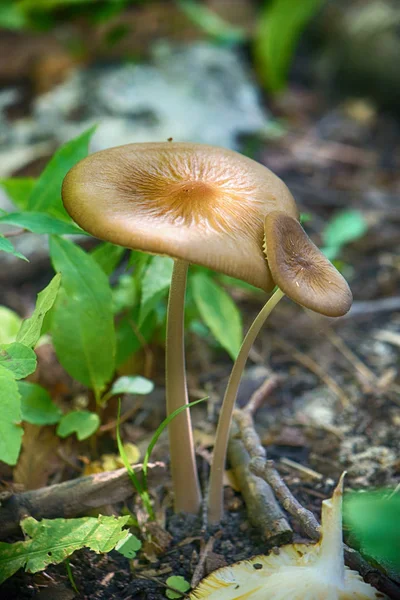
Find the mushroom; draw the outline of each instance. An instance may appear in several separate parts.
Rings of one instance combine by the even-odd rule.
[[[382,600],[388,597],[363,581],[359,573],[344,566],[344,558],[342,534],[342,507],[343,475],[331,498],[322,502],[321,529],[321,538],[317,544],[290,544],[279,548],[277,554],[271,553],[265,556],[257,556],[217,570],[203,580],[190,595],[190,600],[288,600]]]
[[[62,192],[65,209],[81,227],[96,237],[130,248],[170,256],[175,259],[168,306],[166,356],[166,390],[168,415],[187,403],[187,393],[183,339],[183,312],[188,263],[202,265],[252,284],[268,292],[274,287],[274,280],[267,261],[275,240],[267,240],[267,260],[263,254],[264,220],[271,212],[290,217],[295,224],[299,214],[294,199],[283,182],[265,167],[250,159],[230,150],[198,144],[166,142],[132,144],[94,153],[73,167],[64,180]],[[182,411],[169,425],[171,464],[176,511],[198,512],[200,496],[193,446],[189,411]],[[345,314],[351,303],[351,293],[343,277],[332,267],[330,282],[320,300],[320,312],[333,315]],[[302,229],[294,248],[290,248],[292,264],[296,265],[296,252],[306,252],[312,244]],[[302,296],[302,281],[295,300],[308,306],[309,285]],[[291,271],[286,270],[280,282],[283,291],[290,288]],[[276,237],[276,245],[281,243],[282,228],[271,228],[271,235]],[[222,415],[229,428],[232,409]]]

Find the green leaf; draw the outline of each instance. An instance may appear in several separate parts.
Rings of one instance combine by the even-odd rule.
[[[115,315],[126,309],[135,306],[138,301],[138,283],[132,275],[124,274],[119,277],[117,285],[112,289],[113,305],[113,311]]]
[[[96,261],[102,269],[107,275],[111,275],[119,263],[122,258],[123,254],[126,252],[126,248],[119,246],[107,242],[98,245],[91,253],[91,255]]]
[[[15,341],[22,322],[21,317],[16,313],[10,309],[4,306],[0,306],[0,344],[5,344],[10,343]]]
[[[37,181],[30,195],[28,207],[29,211],[44,212],[63,218],[69,218],[63,206],[61,198],[61,188],[63,180],[69,170],[79,161],[87,156],[89,142],[95,130],[94,126],[77,137],[71,140],[57,150]]]
[[[37,344],[41,334],[44,318],[49,311],[53,306],[60,288],[61,278],[61,274],[57,273],[50,282],[45,289],[40,292],[37,296],[37,302],[33,313],[31,317],[23,321],[19,332],[16,341],[26,346],[33,347]]]
[[[93,389],[98,400],[106,383],[113,376],[115,363],[115,334],[112,309],[112,296],[107,276],[92,257],[67,239],[52,237],[50,241],[50,253],[55,270],[62,273],[62,285],[52,315],[52,339],[60,362],[70,375],[85,385]]]
[[[378,490],[370,492],[356,492],[347,494],[344,499],[344,521],[351,535],[355,537],[362,553],[372,558],[389,572],[398,573],[400,568],[399,540],[400,536],[400,497],[396,490]]]
[[[144,273],[142,281],[142,293],[139,318],[139,326],[143,323],[147,316],[155,307],[159,300],[165,296],[170,286],[174,261],[171,258],[163,256],[155,256],[148,265]]]
[[[0,223],[3,223],[23,228],[31,232],[38,234],[53,234],[62,235],[71,234],[88,235],[84,231],[80,229],[72,223],[68,223],[46,214],[37,212],[22,212],[18,213],[10,213],[0,217]]]
[[[232,25],[223,19],[216,13],[200,2],[193,0],[178,0],[178,4],[184,14],[211,37],[222,42],[232,43],[238,43],[242,42],[246,39],[246,35],[244,29]]]
[[[15,379],[21,379],[28,376],[36,370],[37,359],[36,355],[32,349],[20,343],[15,342],[10,344],[0,344],[0,365],[10,371]]]
[[[306,25],[319,9],[323,0],[273,0],[266,4],[259,17],[257,30],[254,41],[254,48],[255,64],[266,87],[274,92],[280,91],[286,85],[286,79],[295,46],[302,31]]]
[[[354,241],[362,237],[368,231],[368,225],[362,213],[357,210],[344,210],[335,215],[330,221],[322,234],[324,246],[323,251],[330,260],[334,260],[338,255],[342,247],[346,244]]]
[[[8,369],[0,366],[0,460],[10,465],[15,465],[17,462],[21,446],[23,431],[20,425],[21,420],[20,395],[17,384],[13,375]]]
[[[20,6],[13,4],[9,4],[5,5],[1,4],[0,7],[0,27],[5,29],[16,30],[24,28],[28,24],[24,13]]]
[[[21,396],[21,410],[22,420],[35,425],[51,425],[59,422],[62,416],[62,412],[52,400],[48,392],[39,385],[21,380],[18,384],[18,390]]]
[[[29,262],[27,258],[22,254],[15,249],[13,245],[8,238],[4,237],[4,235],[0,234],[0,250],[13,255],[16,257],[26,261]]]
[[[35,573],[43,570],[50,564],[59,564],[78,550],[86,547],[97,553],[103,553],[110,552],[119,542],[127,537],[128,532],[123,529],[130,517],[100,516],[96,518],[86,517],[74,519],[57,519],[51,520],[45,519],[38,521],[31,517],[24,519],[21,523],[22,530],[29,538],[12,544],[0,542],[0,584],[21,568],[25,568],[26,572]]]
[[[129,559],[133,559],[136,555],[138,550],[141,548],[142,544],[140,540],[134,535],[129,532],[125,539],[121,539],[115,547],[115,550],[122,554],[124,556]]]
[[[204,321],[220,345],[227,350],[233,360],[235,360],[240,348],[242,341],[242,326],[240,313],[234,302],[226,292],[208,276],[202,273],[197,273],[191,277],[191,283],[193,291],[193,296],[201,316]]]
[[[182,594],[168,589],[166,593],[167,598],[174,600],[175,599],[182,598],[185,593],[191,588],[190,584],[181,576],[171,576],[166,580],[166,584],[182,592]]]
[[[126,315],[118,322],[116,328],[117,343],[116,366],[118,369],[133,353],[138,351],[143,346],[143,342],[147,343],[151,338],[158,322],[155,313],[151,312],[140,326],[137,325],[138,308],[136,306],[130,314]]]
[[[76,433],[78,440],[81,441],[89,437],[96,432],[100,424],[100,419],[97,414],[89,411],[72,411],[62,417],[57,428],[57,435],[64,438],[74,433]]]
[[[29,198],[36,182],[36,180],[32,178],[19,178],[0,179],[0,186],[2,186],[10,200],[21,210],[26,210],[28,206]]]
[[[124,376],[119,378],[114,382],[110,391],[111,395],[115,395],[124,393],[129,394],[133,394],[146,395],[152,392],[154,388],[154,383],[148,379],[144,377],[140,376]]]

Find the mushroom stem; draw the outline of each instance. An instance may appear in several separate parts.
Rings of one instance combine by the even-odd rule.
[[[257,336],[268,317],[274,308],[283,297],[284,293],[278,288],[263,307],[250,327],[244,339],[237,357],[232,369],[223,401],[218,422],[216,437],[216,441],[213,453],[213,459],[211,468],[208,501],[208,518],[211,523],[216,523],[220,521],[223,515],[223,474],[225,466],[230,427],[232,419],[232,415],[236,399],[241,378],[252,346]]]
[[[177,409],[188,404],[188,398],[185,367],[184,334],[184,308],[188,263],[182,260],[175,260],[169,296],[167,320],[166,355],[166,392],[167,416]],[[172,479],[175,500],[174,507],[176,512],[184,511],[190,513],[198,513],[201,502],[200,488],[197,473],[191,424],[190,411],[185,409],[173,419],[168,426],[169,432],[170,456]]]

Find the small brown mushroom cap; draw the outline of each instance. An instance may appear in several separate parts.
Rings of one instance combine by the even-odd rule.
[[[346,281],[331,263],[309,238],[297,220],[287,213],[275,210],[270,212],[265,218],[265,251],[269,267],[275,282],[290,298],[305,307],[328,316],[335,317],[344,315],[350,308],[352,301],[352,294]]]
[[[199,144],[167,142],[134,144],[113,148],[92,154],[77,164],[67,175],[63,183],[62,196],[66,210],[82,228],[97,237],[126,247],[169,256],[207,267],[242,280],[268,291],[275,285],[263,253],[264,219],[269,212],[279,210],[296,220],[298,213],[294,199],[283,182],[264,166],[231,150]]]

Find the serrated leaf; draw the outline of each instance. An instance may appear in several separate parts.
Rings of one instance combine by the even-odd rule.
[[[21,446],[23,431],[20,425],[21,419],[20,396],[17,384],[13,375],[10,371],[0,365],[0,460],[10,465],[15,465],[17,462]]]
[[[105,243],[99,244],[91,253],[92,256],[107,275],[111,275],[114,270],[119,263],[122,258],[123,254],[126,252],[126,248],[106,242]]]
[[[202,318],[220,345],[227,350],[234,361],[239,351],[242,340],[242,325],[240,312],[231,298],[225,291],[208,276],[202,273],[196,273],[190,279],[195,302]]]
[[[23,321],[19,332],[17,336],[17,341],[25,345],[25,346],[34,347],[40,338],[44,317],[53,306],[59,290],[61,281],[61,274],[57,273],[50,282],[37,296],[37,302],[33,313],[31,317]]]
[[[32,349],[20,343],[15,342],[10,344],[0,344],[0,365],[10,371],[15,379],[21,379],[28,376],[36,370],[37,359],[36,355]]]
[[[140,540],[134,535],[130,533],[123,539],[119,541],[114,549],[124,556],[129,559],[133,559],[136,555],[137,551],[141,548],[142,544]]]
[[[113,376],[115,363],[115,334],[112,307],[112,296],[108,278],[93,258],[67,239],[52,237],[50,241],[50,253],[55,270],[62,273],[62,285],[52,315],[52,337],[57,355],[62,365],[72,377],[94,390],[98,399],[106,383]]]
[[[99,516],[98,518],[84,517],[76,519],[57,519],[51,520],[45,519],[38,521],[31,517],[24,519],[21,523],[22,530],[30,539],[13,543],[0,542],[0,584],[21,568],[33,573],[43,570],[50,564],[58,564],[62,562],[77,550],[86,547],[97,553],[103,553],[111,551],[119,542],[127,537],[128,533],[123,528],[127,523],[130,517]]]
[[[163,256],[155,256],[148,265],[145,270],[142,281],[142,292],[139,317],[139,326],[143,323],[147,316],[155,307],[159,300],[165,296],[170,286],[174,262],[171,258]]]
[[[135,394],[144,395],[148,394],[152,392],[154,388],[154,383],[150,380],[144,377],[140,376],[124,376],[119,378],[114,382],[110,391],[111,395],[115,395],[124,393],[129,394]]]
[[[166,590],[166,595],[168,599],[174,600],[180,598],[182,598],[185,593],[191,588],[190,583],[185,580],[183,576],[174,576],[167,577],[166,584],[182,592],[182,594],[173,590]]]
[[[0,306],[0,344],[7,344],[15,341],[22,322],[21,317],[16,313],[7,307],[3,306]]]
[[[88,148],[90,140],[95,130],[94,126],[77,137],[71,140],[58,149],[51,159],[35,184],[30,196],[28,204],[29,211],[45,212],[63,218],[70,219],[63,206],[61,198],[61,188],[63,180],[67,173],[75,164],[88,155]]]
[[[56,404],[52,400],[48,392],[39,385],[21,380],[18,384],[18,390],[21,396],[21,414],[22,420],[35,425],[51,425],[59,422],[62,416],[62,412]]]
[[[97,414],[89,411],[72,411],[62,417],[57,428],[57,435],[63,438],[75,433],[76,433],[78,441],[81,441],[91,436],[98,428],[100,424],[100,419]]]
[[[24,255],[17,251],[9,239],[0,234],[0,250],[13,255],[16,257],[26,261],[29,262],[28,260]]]
[[[45,213],[35,212],[21,212],[19,213],[10,213],[0,217],[0,223],[8,224],[14,226],[23,228],[33,233],[40,234],[75,235],[88,235],[87,233],[80,229],[74,224],[63,221]]]
[[[21,210],[25,210],[28,205],[30,195],[36,182],[35,178],[21,178],[17,177],[17,178],[0,179],[0,185],[5,191],[10,200]]]
[[[257,29],[254,40],[254,49],[255,63],[261,78],[267,87],[274,92],[280,91],[285,85],[291,60],[295,46],[302,31],[311,18],[315,15],[324,0],[303,0],[299,1],[289,0],[273,0],[266,4],[259,17]]]

